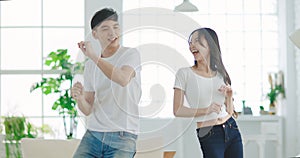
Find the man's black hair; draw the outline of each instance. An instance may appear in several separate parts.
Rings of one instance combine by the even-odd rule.
[[[101,24],[103,21],[108,20],[118,21],[118,16],[116,12],[116,11],[111,8],[105,8],[100,10],[95,13],[91,20],[91,29],[92,29]]]

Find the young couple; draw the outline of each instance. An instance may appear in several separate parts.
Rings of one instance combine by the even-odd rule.
[[[75,153],[74,158],[133,158],[136,150],[136,143],[139,118],[138,106],[141,95],[141,82],[140,71],[141,61],[139,52],[133,48],[124,47],[120,45],[120,27],[118,21],[118,14],[112,9],[108,8],[104,8],[95,13],[91,20],[92,35],[100,44],[103,50],[95,51],[89,41],[82,41],[77,44],[81,50],[89,59],[86,63],[84,73],[84,85],[79,82],[75,83],[71,91],[73,98],[77,101],[79,109],[87,116],[87,130],[81,141],[80,145]],[[235,121],[232,117],[234,113],[232,98],[231,80],[222,62],[220,48],[218,38],[216,32],[209,28],[201,28],[192,32],[188,40],[191,54],[194,56],[195,64],[191,67],[182,68],[177,71],[174,88],[174,115],[178,117],[193,117],[197,126],[197,134],[204,157],[209,158],[243,158],[243,151],[241,137]],[[185,96],[190,107],[184,106],[183,101]]]

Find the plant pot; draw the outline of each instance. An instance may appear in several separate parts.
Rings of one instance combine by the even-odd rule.
[[[76,116],[66,115],[68,116],[64,116],[63,118],[64,124],[64,128],[67,139],[71,139],[76,138],[77,131],[78,117]]]
[[[275,115],[277,110],[276,107],[277,109],[276,103],[274,102],[272,103],[270,103],[269,106],[269,114],[271,115]]]
[[[7,155],[4,154],[6,153],[4,141],[5,139],[5,135],[1,134],[0,135],[0,157],[4,157],[3,158]]]

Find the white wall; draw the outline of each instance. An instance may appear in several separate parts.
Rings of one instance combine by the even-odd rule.
[[[297,88],[297,82],[295,62],[295,54],[293,53],[294,47],[291,42],[288,38],[288,35],[294,28],[293,24],[295,20],[294,17],[294,1],[292,0],[284,1],[286,0],[279,0],[279,16],[283,21],[279,24],[280,36],[280,47],[281,59],[280,57],[281,63],[281,68],[284,72],[285,76],[286,94],[286,99],[283,103],[282,111],[282,115],[284,118],[284,128],[283,135],[284,141],[283,141],[285,157],[289,157],[293,156],[297,154],[297,126],[294,126],[298,123],[296,122],[297,112],[297,92],[296,94]]]
[[[300,20],[299,22],[300,14],[299,12],[300,8],[300,1],[296,0],[289,0],[287,1],[283,0],[279,0],[280,4],[279,5],[280,12],[286,14],[280,16],[284,16],[285,22],[282,22],[280,26],[281,34],[281,52],[283,56],[284,61],[282,67],[285,72],[286,76],[286,81],[287,98],[283,108],[284,126],[284,137],[285,153],[285,157],[290,157],[300,153],[300,142],[299,144],[300,137],[299,133],[300,127],[300,110],[299,106],[300,102],[299,92],[300,88],[299,82],[300,78],[300,54],[299,49],[296,48],[289,39],[288,35],[292,32],[297,28],[300,28]]]
[[[295,47],[294,46],[294,50],[296,58],[295,62],[296,64],[296,69],[297,87],[297,91],[296,95],[299,96],[300,88],[299,79],[300,81],[300,49],[299,49]],[[298,29],[300,29],[300,20],[299,22],[300,16],[300,1],[298,0],[294,0],[294,16],[293,20],[294,28],[293,30]],[[298,154],[300,154],[300,137],[299,133],[300,129],[300,106],[299,108],[300,102],[300,97],[296,97],[298,98],[296,106],[297,108],[297,130],[296,128],[297,136],[297,144],[296,149]]]

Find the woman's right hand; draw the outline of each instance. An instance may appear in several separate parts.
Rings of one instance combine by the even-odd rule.
[[[83,91],[83,87],[81,83],[80,82],[76,82],[73,86],[71,90],[71,95],[76,101],[80,101],[80,100],[84,99]]]
[[[218,114],[221,112],[221,105],[216,103],[212,103],[209,107],[206,108],[206,113],[209,114],[214,112]]]

